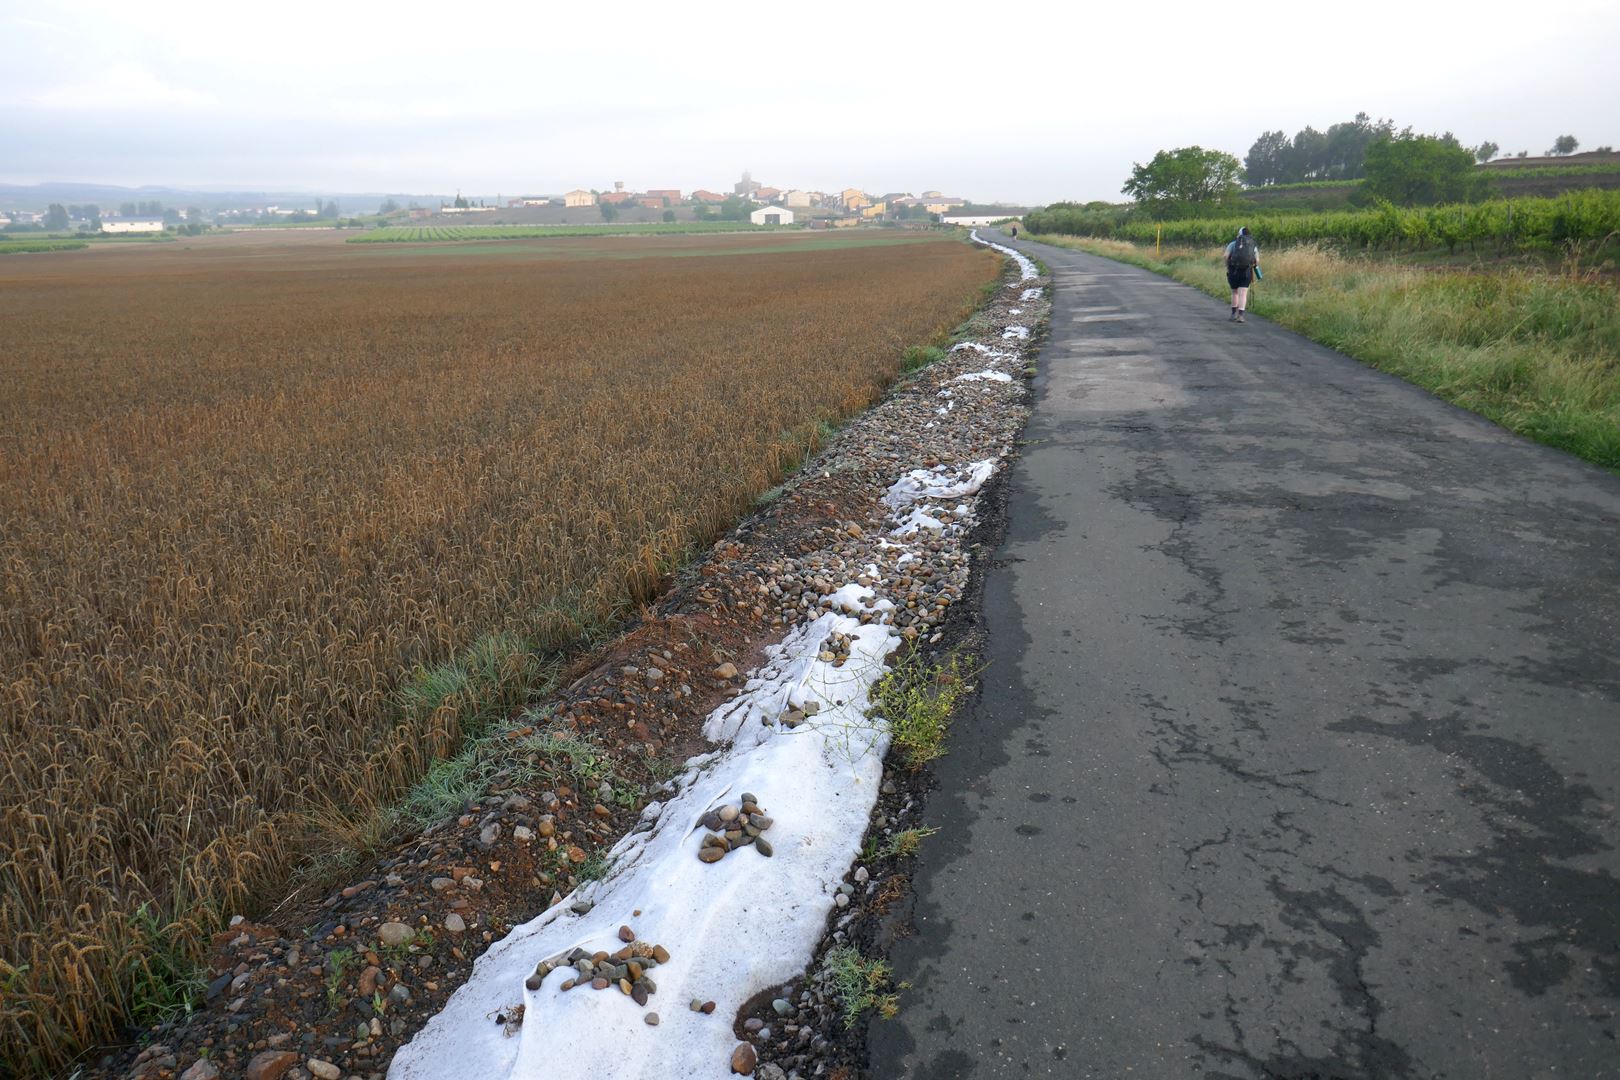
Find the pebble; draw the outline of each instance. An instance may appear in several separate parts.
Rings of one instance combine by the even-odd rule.
[[[752,1075],[757,1063],[757,1053],[752,1045],[745,1043],[739,1043],[733,1052],[731,1059],[731,1069],[733,1074],[742,1075]]]
[[[342,1070],[336,1065],[321,1059],[311,1058],[305,1061],[305,1068],[318,1080],[338,1080],[342,1075]]]
[[[180,1074],[180,1080],[218,1080],[220,1072],[217,1066],[208,1059],[204,1058],[198,1060]]]
[[[298,1063],[298,1054],[288,1051],[264,1051],[257,1054],[249,1061],[244,1074],[245,1080],[279,1080]]]
[[[649,1026],[658,1026],[660,1022],[660,1018],[657,1012],[648,1012],[644,1017],[644,1022]]]
[[[466,931],[466,924],[463,918],[459,914],[452,912],[445,917],[443,924],[445,929],[453,933],[460,933]]]
[[[628,943],[635,941],[635,934],[632,928],[627,925],[621,925],[618,931],[618,937],[620,941]]]
[[[777,1014],[783,1016],[787,1015],[791,1008],[791,1003],[783,998],[773,999],[771,1005]]]
[[[534,836],[534,832],[528,827],[523,825],[519,825],[514,827],[513,833],[515,838],[522,842],[527,842],[532,840]]]
[[[378,930],[378,940],[385,947],[397,947],[405,945],[414,938],[415,932],[411,927],[404,923],[396,921],[390,921],[381,925]]]
[[[849,905],[850,901],[848,896],[842,893],[839,893],[834,896],[835,905],[840,909],[845,908]]]
[[[739,673],[735,665],[730,662],[723,662],[714,669],[711,674],[716,680],[727,681],[733,680],[737,678]]]
[[[480,842],[483,846],[488,847],[496,843],[501,833],[501,828],[499,824],[492,823],[483,827],[480,833]]]

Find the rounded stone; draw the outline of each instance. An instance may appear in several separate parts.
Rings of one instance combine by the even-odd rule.
[[[660,1022],[659,1014],[655,1012],[649,1012],[644,1017],[644,1022],[649,1026],[658,1026]]]
[[[385,947],[396,947],[404,945],[414,938],[415,932],[411,927],[404,923],[396,921],[392,921],[382,924],[378,930],[378,937],[381,944]]]

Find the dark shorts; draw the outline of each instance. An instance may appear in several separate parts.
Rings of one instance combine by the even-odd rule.
[[[1245,288],[1251,286],[1253,282],[1253,268],[1248,266],[1227,265],[1227,278],[1231,289]]]

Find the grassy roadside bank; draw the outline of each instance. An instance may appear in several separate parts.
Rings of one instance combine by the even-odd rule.
[[[1250,309],[1314,340],[1423,387],[1506,428],[1610,469],[1620,470],[1620,291],[1611,282],[1526,269],[1433,272],[1380,260],[1350,259],[1311,244],[1262,254],[1263,280],[1251,294]],[[1116,259],[1169,276],[1225,300],[1229,293],[1217,250],[1166,247],[1156,258],[1154,249],[1120,241],[1042,234],[1029,239]]]

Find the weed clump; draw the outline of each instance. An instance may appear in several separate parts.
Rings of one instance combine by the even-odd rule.
[[[854,946],[844,945],[829,950],[823,961],[822,972],[841,1008],[842,1018],[846,1027],[852,1027],[865,1012],[873,1010],[886,1020],[898,1014],[898,996],[893,988],[891,967],[887,962],[865,958]]]
[[[957,652],[941,663],[929,663],[915,647],[903,657],[872,689],[870,715],[882,717],[889,725],[893,746],[907,767],[916,769],[944,755],[945,740],[953,717],[962,700],[973,688],[971,681],[979,671],[972,666],[972,658]]]

